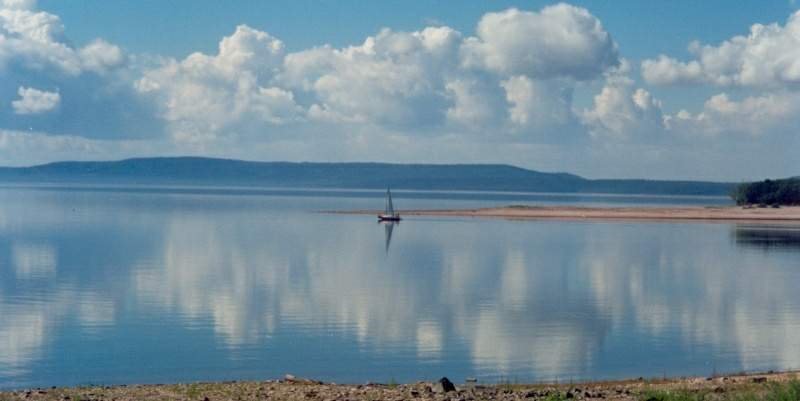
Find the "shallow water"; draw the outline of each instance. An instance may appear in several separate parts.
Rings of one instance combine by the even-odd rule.
[[[340,382],[433,380],[445,375],[457,382],[473,376],[484,382],[558,380],[690,375],[749,370],[800,368],[800,227],[707,223],[513,221],[460,218],[409,218],[391,228],[376,223],[373,216],[325,214],[319,210],[379,208],[383,203],[380,193],[367,191],[207,190],[0,187],[0,388],[36,386],[276,378],[286,373]],[[715,204],[727,202],[719,199],[607,197],[519,194],[395,193],[397,208],[493,206],[512,203],[627,204]]]

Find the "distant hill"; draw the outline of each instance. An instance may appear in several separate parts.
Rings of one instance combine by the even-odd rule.
[[[0,168],[0,182],[16,182],[59,183],[80,182],[131,184],[178,184],[334,188],[382,189],[388,186],[399,189],[438,190],[468,190],[585,193],[682,195],[728,195],[735,185],[730,183],[610,179],[591,180],[567,173],[545,173],[502,164],[399,164],[377,163],[319,163],[261,162],[195,157],[167,157],[163,158],[141,158],[116,161],[88,162],[59,162],[30,167],[13,168],[9,167]]]

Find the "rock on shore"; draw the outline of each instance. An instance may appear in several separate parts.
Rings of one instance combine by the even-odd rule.
[[[275,381],[174,384],[168,385],[143,385],[34,389],[0,392],[0,400],[81,401],[184,400],[208,401],[229,400],[241,401],[254,400],[322,401],[345,400],[349,401],[404,400],[466,401],[489,400],[542,400],[555,401],[578,400],[642,400],[650,398],[661,399],[652,395],[673,392],[684,392],[709,395],[706,399],[722,400],[727,399],[741,399],[740,394],[754,394],[773,390],[781,386],[795,386],[799,387],[795,373],[769,373],[771,374],[661,380],[639,380],[574,384],[541,384],[535,385],[513,384],[500,384],[484,385],[473,383],[457,386],[444,377],[438,381],[396,385],[380,384],[350,385],[327,383],[287,375],[284,379]]]

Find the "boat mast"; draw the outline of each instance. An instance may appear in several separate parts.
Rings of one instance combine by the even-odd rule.
[[[386,201],[386,208],[385,213],[388,215],[392,216],[395,214],[394,212],[392,200],[390,191],[388,187],[387,186]]]

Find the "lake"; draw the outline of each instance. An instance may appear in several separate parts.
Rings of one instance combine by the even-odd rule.
[[[0,388],[88,384],[153,383],[280,378],[285,374],[346,383],[435,380],[444,375],[459,383],[469,376],[489,383],[701,375],[726,372],[800,368],[800,226],[723,223],[516,221],[463,218],[409,218],[394,226],[379,225],[373,216],[319,213],[324,210],[377,209],[383,206],[382,192],[285,189],[8,186],[0,188]],[[446,208],[524,204],[727,204],[726,199],[455,192],[396,192],[397,208]]]

